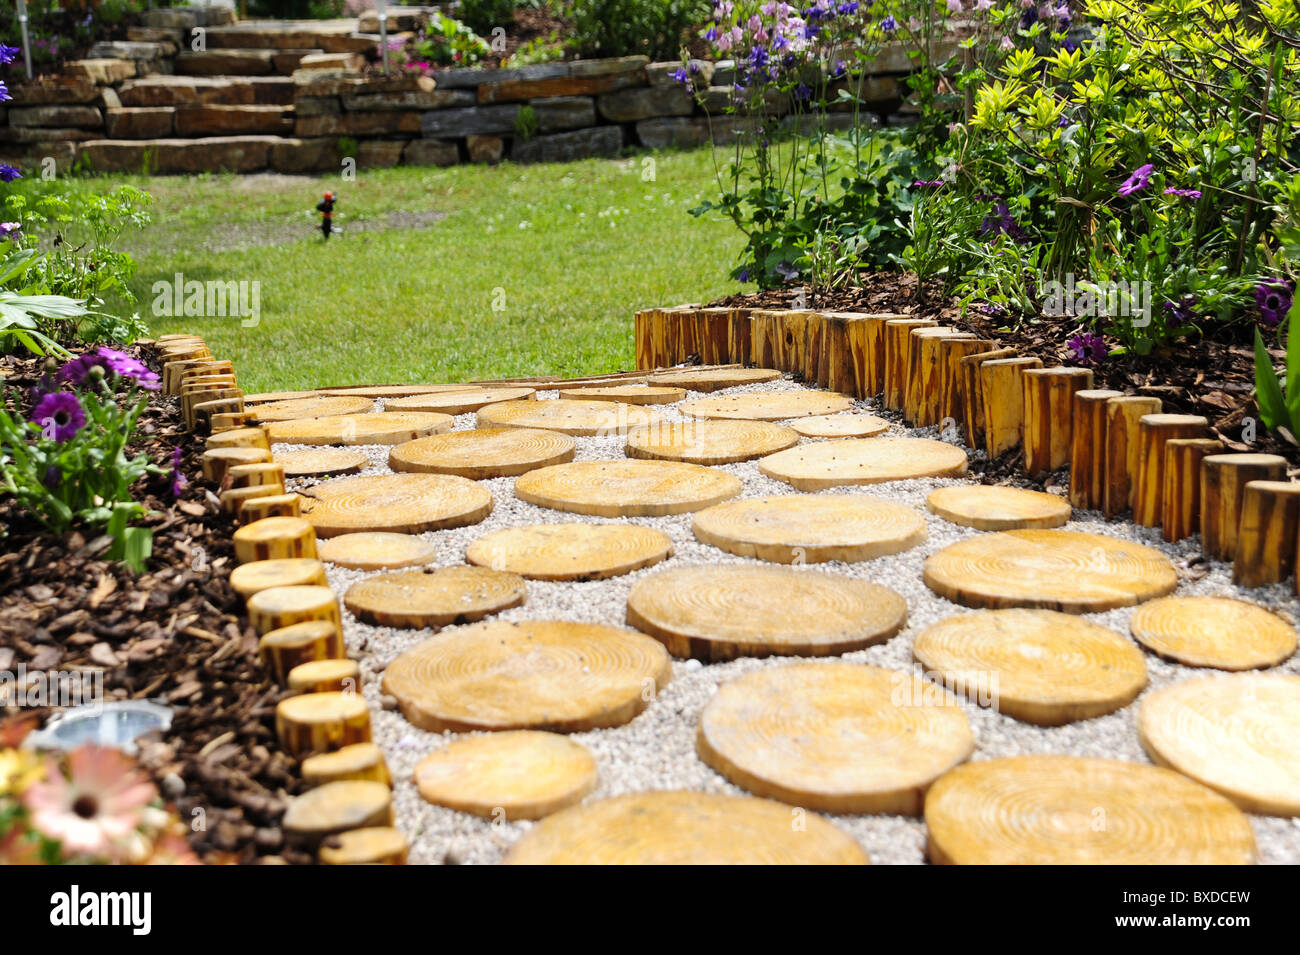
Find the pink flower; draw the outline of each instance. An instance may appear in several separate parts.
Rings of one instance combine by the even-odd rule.
[[[947,7],[950,12],[960,14],[963,10],[961,0],[947,0]]]
[[[1009,36],[1004,36],[1000,44],[1000,49],[1005,52],[1013,51],[1015,47],[1013,42]]]
[[[979,12],[985,12],[991,9],[995,6],[995,0],[977,0],[975,6],[975,10]]]
[[[720,34],[715,43],[717,49],[724,52],[731,49],[733,42],[730,32]]]
[[[53,757],[49,761],[46,781],[30,785],[21,798],[30,812],[33,827],[47,837],[60,843],[65,855],[85,854],[95,857],[114,857],[118,844],[140,825],[142,808],[157,797],[157,789],[137,770],[135,762],[117,749],[88,744],[71,751],[67,758],[68,774],[66,778]]]

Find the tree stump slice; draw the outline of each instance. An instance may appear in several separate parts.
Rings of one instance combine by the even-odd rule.
[[[778,379],[782,374],[779,370],[768,368],[744,368],[736,367],[727,369],[697,370],[690,369],[661,372],[649,376],[647,381],[650,385],[681,388],[688,390],[708,393],[732,387],[762,383]]]
[[[699,541],[739,556],[752,557],[776,563],[813,563],[837,560],[849,562],[861,561],[909,550],[926,539],[925,518],[913,508],[887,500],[863,495],[785,495],[726,502],[696,514],[691,528]]]
[[[210,421],[210,429],[212,434],[246,428],[252,421],[252,415],[245,411],[237,411],[233,412],[220,412],[212,415]]]
[[[312,558],[284,558],[245,562],[234,568],[230,575],[230,584],[235,591],[245,598],[272,587],[310,585],[327,586],[325,569],[320,560]]]
[[[838,486],[863,485],[924,478],[957,476],[966,472],[967,456],[963,449],[943,442],[920,438],[875,438],[871,439],[846,439],[802,445],[764,458],[759,463],[760,472],[772,478],[786,482],[799,490],[814,491]]]
[[[699,465],[731,464],[761,457],[799,444],[799,435],[790,428],[770,422],[745,420],[728,420],[690,419],[684,422],[664,423],[628,433],[625,453],[632,458],[678,461]]]
[[[851,408],[852,400],[845,395],[803,390],[791,390],[694,399],[681,405],[678,410],[684,415],[692,417],[718,419],[739,419],[761,421],[776,421],[842,412]]]
[[[233,465],[227,468],[223,483],[229,482],[231,488],[240,488],[271,485],[282,487],[286,476],[282,465],[272,461],[247,464]]]
[[[450,430],[454,420],[450,415],[428,412],[382,412],[315,418],[274,423],[268,426],[269,439],[275,443],[318,445],[394,445]]]
[[[1100,535],[1072,531],[1027,529],[991,533],[955,543],[926,558],[923,581],[940,596],[966,606],[993,609],[1019,607],[1059,610],[1072,613],[1088,613],[1134,605],[1172,592],[1177,584],[1177,574],[1170,560],[1152,548]]]
[[[840,413],[807,417],[792,421],[790,427],[800,435],[815,438],[863,438],[875,436],[884,432],[890,427],[890,422],[869,414]]]
[[[393,471],[449,474],[476,480],[519,475],[533,469],[572,461],[576,447],[574,439],[558,432],[527,428],[497,428],[451,432],[419,439],[396,446],[390,451],[388,463]]]
[[[462,738],[426,757],[415,767],[414,780],[421,796],[428,802],[471,814],[504,820],[539,819],[578,803],[597,787],[598,777],[597,761],[585,747],[559,734],[528,730],[519,730]]]
[[[572,732],[622,725],[640,713],[671,678],[670,658],[662,645],[648,636],[614,627],[563,621],[526,621],[510,623],[489,621],[442,633],[402,654],[384,670],[383,690],[396,698],[403,714],[413,725],[431,731],[534,729]]]
[[[335,479],[313,487],[304,509],[318,536],[331,537],[354,532],[387,532],[414,533],[476,524],[492,511],[493,500],[490,492],[478,483],[457,476],[424,474],[396,474]]]
[[[321,620],[342,627],[337,598],[328,586],[316,585],[299,585],[276,587],[262,590],[248,598],[247,607],[250,623],[260,635],[304,621]]]
[[[259,448],[270,452],[270,445],[266,430],[260,427],[246,427],[228,430],[217,434],[210,435],[205,442],[205,449],[209,451],[226,448]]]
[[[207,450],[202,456],[202,470],[204,478],[220,485],[227,471],[231,467],[246,464],[270,462],[273,458],[270,451],[260,447],[236,447],[232,446]]]
[[[699,465],[678,462],[649,460],[575,462],[535,470],[516,478],[514,492],[516,497],[529,503],[562,511],[606,517],[631,516],[660,516],[700,510],[738,495],[742,488],[741,480],[734,475]]]
[[[1121,396],[1108,399],[1106,403],[1105,444],[1105,471],[1103,501],[1103,509],[1108,516],[1114,516],[1133,506],[1141,462],[1141,449],[1139,437],[1139,421],[1147,415],[1160,413],[1162,406],[1162,399],[1143,396]]]
[[[1292,626],[1280,617],[1254,604],[1228,597],[1167,597],[1144,604],[1132,616],[1130,625],[1133,638],[1161,657],[1192,667],[1208,667],[1235,671],[1276,666],[1290,657],[1297,649],[1297,636]]]
[[[1138,713],[1138,736],[1151,759],[1219,792],[1245,811],[1269,815],[1300,816],[1300,677],[1274,674],[1239,674],[1178,682],[1146,696]]]
[[[301,517],[274,517],[252,522],[236,530],[233,535],[236,560],[240,563],[290,558],[317,558],[316,535],[311,524]]]
[[[259,656],[279,684],[286,684],[289,673],[300,664],[316,660],[341,658],[345,655],[340,625],[330,620],[309,620],[271,631],[262,636],[259,642]]]
[[[1107,412],[1109,399],[1122,397],[1122,392],[1105,389],[1083,389],[1073,393],[1072,410],[1073,426],[1071,444],[1069,500],[1074,507],[1082,509],[1099,509],[1103,506],[1106,481]]]
[[[489,615],[522,604],[526,598],[524,580],[517,575],[487,568],[462,565],[439,569],[430,573],[425,570],[404,570],[369,577],[352,585],[344,595],[344,606],[361,621],[379,626],[416,629],[477,621]]]
[[[1071,504],[1056,495],[1016,488],[987,485],[971,485],[935,489],[927,498],[927,506],[931,512],[953,523],[982,530],[995,531],[1030,528],[1056,528],[1068,523],[1072,513]]]
[[[686,390],[679,387],[658,386],[616,385],[614,386],[594,386],[560,389],[558,395],[560,399],[617,401],[637,405],[669,404],[682,400],[686,394]]]
[[[599,580],[621,575],[658,563],[673,553],[672,539],[661,531],[629,524],[567,524],[539,524],[499,530],[475,541],[467,548],[466,559],[472,564],[520,575],[525,578],[558,581]]]
[[[317,389],[317,394],[325,396],[346,397],[358,397],[372,399],[387,399],[419,395],[439,394],[475,390],[479,387],[473,384],[434,384],[432,385],[403,385],[369,386],[321,389]]]
[[[343,832],[330,838],[330,844],[322,845],[318,854],[319,862],[324,865],[403,865],[407,863],[408,851],[407,841],[400,831],[391,827],[367,827]]]
[[[314,477],[337,476],[354,474],[369,466],[369,459],[364,453],[337,448],[315,448],[275,454],[273,460],[282,466],[286,477]]]
[[[1041,359],[1026,357],[990,358],[979,363],[977,367],[980,380],[980,401],[984,415],[982,430],[986,450],[990,458],[996,457],[1022,443],[1025,415],[1023,380],[1024,371],[1043,367]]]
[[[370,571],[374,570],[395,569],[423,565],[433,561],[437,555],[437,545],[413,535],[387,532],[362,532],[339,535],[319,542],[318,549],[321,560],[346,568]]]
[[[1004,758],[966,763],[940,779],[928,792],[925,807],[928,856],[933,863],[971,865],[1202,865],[1253,864],[1257,852],[1250,821],[1230,801],[1174,772],[1128,761],[1052,755]]]
[[[249,487],[230,488],[221,492],[219,496],[220,504],[223,512],[237,519],[241,514],[245,503],[251,500],[268,496],[282,496],[285,492],[282,483],[272,485],[260,485]]]
[[[350,780],[325,783],[291,799],[283,818],[282,825],[287,834],[315,842],[348,830],[376,827],[391,827],[394,822],[390,789],[381,783],[361,780]]]
[[[289,690],[301,693],[315,693],[334,692],[357,693],[361,685],[360,665],[354,660],[345,658],[329,658],[302,663],[290,670],[286,677],[286,684]]]
[[[1133,701],[1147,684],[1147,672],[1142,652],[1120,634],[1078,617],[1049,610],[1014,609],[982,611],[950,617],[926,629],[914,640],[913,655],[942,684],[982,705],[1019,720],[1042,726],[1056,726],[1113,712]]]
[[[1140,526],[1151,527],[1159,525],[1163,516],[1162,495],[1164,485],[1165,444],[1172,438],[1200,438],[1208,431],[1208,419],[1202,416],[1173,414],[1149,414],[1141,417],[1138,423],[1138,471],[1133,493],[1133,521]]]
[[[332,417],[373,412],[374,402],[367,397],[317,396],[278,401],[257,405],[248,409],[259,424],[322,417]]]
[[[1234,550],[1233,579],[1240,586],[1251,588],[1282,582],[1295,573],[1300,521],[1300,483],[1285,481],[1251,481],[1245,485],[1241,499],[1240,516]]]
[[[1232,453],[1206,456],[1201,462],[1201,487],[1200,491],[1202,548],[1207,557],[1223,560],[1232,560],[1235,554],[1243,495],[1247,483],[1259,480],[1285,480],[1288,461],[1280,455],[1266,454]]]
[[[884,338],[884,358],[882,390],[882,406],[891,410],[901,410],[905,399],[910,358],[911,333],[914,329],[937,326],[937,322],[929,319],[899,318],[885,321]]]
[[[259,497],[244,501],[238,516],[241,523],[251,523],[271,517],[301,517],[301,496],[295,493],[285,493]]]
[[[391,778],[381,750],[372,742],[347,745],[331,752],[312,755],[303,760],[300,767],[304,782],[309,786],[317,786],[329,782],[353,780],[371,780],[391,787]]]
[[[369,711],[362,694],[353,692],[303,693],[281,700],[276,707],[276,730],[281,743],[290,754],[301,757],[314,753],[331,751],[347,745],[371,741],[371,725]]]
[[[758,671],[724,683],[703,710],[696,737],[701,760],[737,785],[752,793],[823,812],[921,815],[925,791],[936,779],[969,757],[976,746],[967,718],[949,697],[927,706],[901,696],[897,690],[910,676],[900,671],[843,663],[792,665]]]
[[[504,859],[505,864],[602,865],[702,865],[757,864],[866,865],[869,856],[853,838],[819,816],[806,816],[801,827],[792,826],[792,808],[769,800],[685,791],[658,791],[625,795],[563,810],[537,824],[515,843]]]
[[[1170,542],[1184,539],[1196,533],[1200,526],[1201,461],[1208,456],[1220,453],[1225,449],[1220,439],[1169,439],[1165,444],[1161,498],[1161,521],[1163,538]]]
[[[772,655],[813,656],[836,655],[880,643],[899,633],[907,619],[907,602],[896,592],[876,584],[814,571],[765,566],[712,565],[665,570],[639,580],[627,598],[627,624],[662,641],[673,656],[715,662],[748,656],[761,657]]]
[[[541,401],[509,401],[487,406],[478,412],[477,423],[480,429],[507,428],[532,428],[552,431],[571,436],[600,436],[625,435],[629,430],[657,424],[662,419],[658,413],[638,406],[622,402],[557,399]]]
[[[490,404],[506,401],[534,399],[536,389],[529,387],[486,388],[389,399],[385,401],[385,411],[433,412],[454,415],[475,412]]]

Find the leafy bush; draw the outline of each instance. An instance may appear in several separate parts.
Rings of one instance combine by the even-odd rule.
[[[248,0],[248,15],[253,18],[292,19],[332,19],[342,17],[346,9],[346,0]]]
[[[571,23],[572,44],[582,55],[590,57],[613,57],[637,54],[647,55],[652,60],[677,59],[688,31],[707,20],[709,5],[707,0],[570,0],[565,15]]]
[[[478,62],[491,52],[489,45],[473,30],[458,20],[435,13],[430,16],[422,32],[415,41],[409,55],[412,59],[411,67],[427,71],[431,64],[450,66],[469,66]],[[390,41],[401,47],[401,41]]]
[[[513,12],[516,7],[522,5],[512,0],[460,0],[453,9],[458,19],[466,24],[474,31],[481,35],[488,35],[496,26],[507,30],[513,22]]]

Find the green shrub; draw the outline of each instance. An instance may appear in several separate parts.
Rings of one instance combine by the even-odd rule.
[[[460,0],[458,6],[452,10],[456,17],[480,35],[488,35],[494,27],[509,28],[513,21],[513,11],[519,4],[512,0]]]
[[[572,44],[582,55],[590,57],[613,57],[637,54],[647,55],[652,60],[669,60],[678,58],[689,31],[700,25],[707,19],[711,4],[705,0],[571,0],[565,12],[572,25]]]

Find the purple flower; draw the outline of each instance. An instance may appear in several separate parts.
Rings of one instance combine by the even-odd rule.
[[[994,212],[984,218],[980,227],[980,234],[987,237],[991,238],[1001,234],[1017,242],[1022,243],[1028,240],[1028,235],[1025,231],[1015,220],[1011,214],[1007,202],[999,197],[996,202]]]
[[[1036,5],[1030,5],[1025,7],[1020,23],[1021,29],[1028,30],[1038,21],[1039,17],[1038,11]]]
[[[22,229],[21,223],[15,222],[0,222],[0,240],[8,240]]]
[[[691,83],[691,77],[685,68],[679,68],[670,74],[670,79],[677,83],[688,85]]]
[[[3,81],[0,81],[0,102],[3,102],[12,100],[12,96],[11,96],[7,86]]]
[[[1202,191],[1193,189],[1186,189],[1170,187],[1163,190],[1163,194],[1176,196],[1191,199],[1200,199],[1202,196]]]
[[[745,267],[736,277],[739,282],[745,283],[750,281],[750,270]]]
[[[181,461],[183,456],[182,449],[178,446],[173,449],[171,457],[172,469],[169,477],[171,484],[171,492],[173,497],[179,497],[182,491],[188,484],[188,480],[180,469]]]
[[[42,484],[47,488],[51,490],[57,490],[62,481],[63,474],[61,468],[51,464],[47,469],[42,479]]]
[[[838,13],[843,16],[848,16],[858,12],[860,4],[856,1],[840,3],[836,8]]]
[[[96,368],[117,378],[128,379],[132,384],[147,390],[158,390],[160,386],[159,376],[140,362],[125,353],[101,346],[95,350],[70,361],[58,372],[58,380],[81,387]]]
[[[1260,283],[1255,290],[1255,297],[1263,322],[1270,327],[1276,327],[1291,308],[1294,290],[1294,286],[1289,280]]]
[[[13,47],[0,43],[0,64],[8,64],[12,62],[21,51],[19,47]]]
[[[1178,302],[1167,300],[1161,306],[1167,311],[1172,319],[1178,322],[1183,323],[1190,321],[1193,316],[1193,309],[1197,300],[1193,294],[1189,293],[1180,298]]]
[[[21,171],[17,168],[4,163],[0,163],[0,181],[8,183],[22,177]]]
[[[887,34],[893,34],[897,29],[897,22],[893,15],[886,16],[881,22],[880,26],[883,32]]]
[[[800,82],[795,89],[794,94],[796,99],[801,102],[810,100],[812,92],[810,87],[806,83]]]
[[[76,395],[69,392],[60,391],[45,395],[35,406],[29,419],[39,424],[46,438],[62,443],[71,439],[86,423],[85,413]]]
[[[1118,196],[1126,197],[1146,187],[1149,183],[1154,171],[1154,165],[1149,163],[1139,167],[1132,172],[1129,177],[1118,189]]]
[[[914,187],[927,188],[936,188],[944,186],[944,180],[935,180],[931,181],[921,180],[916,180],[913,184]]]
[[[1080,334],[1068,340],[1066,344],[1075,362],[1085,365],[1099,364],[1107,357],[1107,350],[1104,340],[1101,335],[1089,332]]]

